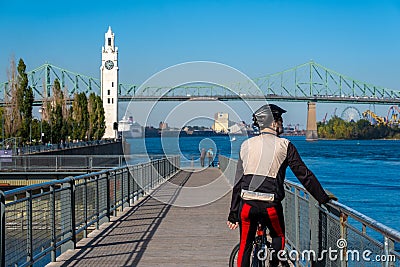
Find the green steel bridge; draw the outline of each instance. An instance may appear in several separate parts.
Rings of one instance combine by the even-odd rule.
[[[329,69],[315,62],[311,61],[277,73],[264,76],[252,80],[261,89],[257,91],[250,81],[246,84],[235,83],[222,86],[203,84],[186,85],[174,88],[168,88],[162,85],[158,86],[141,88],[137,85],[119,83],[119,101],[185,101],[190,100],[209,101],[218,100],[222,101],[237,100],[266,100],[283,101],[326,102],[364,103],[375,104],[400,104],[400,91],[378,86],[352,78]],[[52,92],[51,88],[55,79],[58,79],[71,98],[76,93],[83,92],[87,93],[94,92],[100,95],[100,80],[95,78],[80,74],[49,64],[45,64],[28,72],[29,84],[34,89],[35,100],[34,105],[40,106],[44,98],[51,97]],[[2,82],[0,86],[0,106],[5,104],[5,94],[9,94],[10,88],[9,82]]]

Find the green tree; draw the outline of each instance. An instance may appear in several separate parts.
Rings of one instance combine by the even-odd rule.
[[[40,143],[40,121],[37,119],[35,117],[32,121],[31,128],[32,139],[32,143],[35,144],[35,145]]]
[[[25,141],[29,140],[31,123],[32,123],[32,113],[34,97],[32,88],[28,84],[28,78],[26,72],[26,66],[23,60],[20,58],[17,69],[18,73],[17,80],[16,97],[16,101],[17,107],[19,111],[19,116],[22,123],[19,132],[21,138],[22,136],[22,140]]]
[[[96,96],[95,100],[96,104],[97,122],[97,130],[95,133],[95,139],[99,140],[100,139],[104,136],[106,126],[105,121],[105,113],[103,105],[103,102],[100,96]]]
[[[44,135],[42,138],[43,143],[46,143],[51,142],[51,135],[52,129],[50,128],[52,128],[49,122],[45,120],[43,120],[42,123],[42,128]]]
[[[89,122],[88,103],[85,93],[81,92],[83,93],[75,94],[74,99],[71,110],[72,112],[73,135],[73,138],[76,139],[81,140],[85,140],[87,137],[88,130],[89,126]]]
[[[89,96],[88,105],[89,121],[88,138],[91,140],[96,140],[101,139],[105,132],[105,117],[104,112],[103,103],[100,96],[96,96],[93,92]]]
[[[53,90],[53,98],[51,106],[50,125],[51,123],[51,139],[53,143],[59,143],[61,140],[65,140],[65,138],[63,130],[63,126],[65,122],[65,120],[63,116],[62,108],[63,100],[64,97],[62,92],[60,83],[58,79],[55,79],[52,90]]]
[[[368,139],[391,138],[396,138],[400,132],[399,127],[391,127],[387,125],[372,125],[368,120],[362,119],[356,122],[347,122],[338,117],[334,117],[325,124],[317,123],[319,137],[323,138],[338,139]]]
[[[88,105],[89,120],[88,135],[88,139],[91,140],[95,138],[95,134],[98,130],[98,115],[97,110],[96,95],[93,93],[92,92],[89,96]]]
[[[4,118],[5,114],[5,109],[4,107],[0,107],[0,121],[1,119],[0,124],[1,128],[0,129],[1,140],[4,140],[5,138],[5,116]]]
[[[51,124],[52,129],[51,135],[51,139],[53,143],[60,143],[61,140],[64,140],[64,136],[62,134],[64,133],[62,133],[64,121],[62,115],[62,107],[58,105],[57,105],[52,109]]]
[[[6,89],[5,87],[4,98],[5,106],[3,119],[4,123],[5,133],[5,138],[20,136],[21,123],[21,119],[20,112],[17,102],[18,88],[19,88],[18,83],[18,75],[15,60],[12,58],[10,62],[10,66],[7,72],[8,76],[8,81]]]

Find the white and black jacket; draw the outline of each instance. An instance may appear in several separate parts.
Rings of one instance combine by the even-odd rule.
[[[284,183],[287,166],[289,166],[295,175],[308,192],[320,203],[327,203],[329,199],[315,175],[309,170],[302,160],[295,146],[289,140],[282,138],[270,133],[265,133],[249,139],[242,143],[235,179],[235,183],[232,194],[232,198],[230,212],[238,212],[241,198],[240,195],[242,189],[266,193],[274,193],[274,203],[279,203],[285,198]]]

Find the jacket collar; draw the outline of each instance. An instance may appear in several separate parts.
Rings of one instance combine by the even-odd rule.
[[[268,128],[266,128],[262,130],[261,129],[260,134],[269,134],[277,136],[276,131],[272,129]]]

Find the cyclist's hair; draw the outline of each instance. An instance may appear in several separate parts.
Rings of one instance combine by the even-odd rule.
[[[267,104],[262,106],[254,112],[253,117],[253,124],[261,130],[270,126],[275,121],[283,120],[282,119],[282,114],[286,112],[287,111],[283,109],[276,105],[272,104]]]

